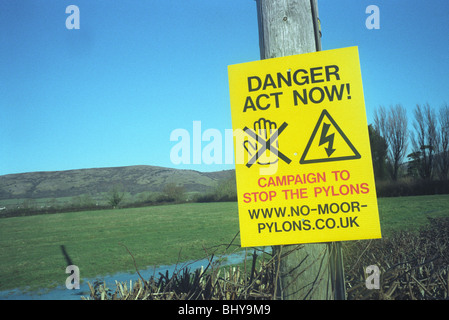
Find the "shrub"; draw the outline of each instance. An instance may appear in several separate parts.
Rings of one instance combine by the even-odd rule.
[[[445,194],[449,193],[449,180],[402,180],[397,182],[389,181],[384,181],[376,182],[376,189],[378,197],[388,197],[411,196],[422,195]]]

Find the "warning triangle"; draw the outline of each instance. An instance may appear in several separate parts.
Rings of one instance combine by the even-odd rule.
[[[300,164],[320,163],[321,162],[339,161],[356,159],[360,159],[361,155],[327,111],[324,109],[321,114],[314,129],[300,160]]]

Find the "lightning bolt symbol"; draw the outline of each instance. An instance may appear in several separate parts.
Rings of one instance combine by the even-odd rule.
[[[320,146],[326,143],[328,143],[328,147],[326,148],[325,149],[328,156],[329,158],[336,149],[333,149],[334,138],[335,134],[333,132],[332,134],[328,136],[327,134],[329,130],[330,126],[330,124],[327,124],[323,122],[323,126],[320,138],[319,145]]]

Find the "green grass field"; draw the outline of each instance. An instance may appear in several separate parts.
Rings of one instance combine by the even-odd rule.
[[[166,265],[206,257],[205,248],[212,248],[218,246],[223,249],[234,237],[238,231],[237,203],[197,203],[147,207],[143,208],[91,211],[7,218],[0,219],[0,290],[19,288],[32,290],[64,284],[67,276],[65,269],[67,262],[62,249],[62,245],[73,264],[79,266],[82,278],[92,278],[96,276],[134,270],[133,260],[122,243],[131,251],[139,268],[143,269],[149,266]],[[378,199],[383,236],[387,236],[399,229],[415,229],[427,222],[427,217],[449,216],[449,195],[444,195]],[[238,237],[235,244],[239,244]]]

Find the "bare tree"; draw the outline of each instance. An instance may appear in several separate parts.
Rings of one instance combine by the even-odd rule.
[[[435,154],[437,153],[440,136],[437,128],[438,124],[434,110],[431,109],[429,103],[424,106],[416,105],[414,111],[415,121],[414,123],[415,133],[411,135],[412,144],[415,153],[419,155],[418,171],[422,179],[432,179],[434,174],[435,162]]]
[[[123,191],[123,187],[120,185],[115,184],[109,191],[107,194],[107,200],[108,202],[114,209],[118,207],[118,206],[122,201],[125,195],[125,192]]]
[[[393,180],[396,181],[399,174],[399,170],[406,153],[408,144],[408,131],[407,126],[408,126],[406,110],[402,105],[396,104],[394,107],[390,106],[388,114],[384,106],[380,106],[377,112],[377,109],[374,115],[375,129],[386,140],[388,147],[388,159],[390,170],[390,174]]]
[[[439,110],[439,116],[438,120],[440,128],[440,138],[438,152],[438,163],[440,178],[444,180],[448,178],[449,166],[449,106],[446,102]]]
[[[185,190],[184,186],[175,184],[177,183],[167,183],[164,187],[162,191],[163,195],[161,199],[169,202],[173,201],[177,201],[177,202],[186,200],[185,199]]]
[[[381,136],[385,138],[386,136],[386,127],[387,115],[386,110],[384,106],[379,106],[379,108],[374,110],[374,128]]]

